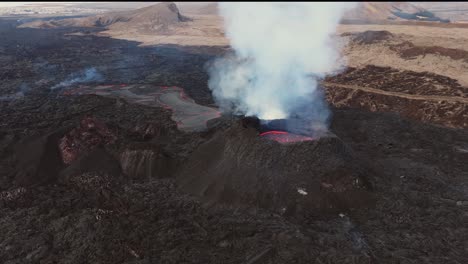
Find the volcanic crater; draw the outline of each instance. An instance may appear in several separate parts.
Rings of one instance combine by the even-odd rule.
[[[143,47],[134,42],[92,35],[81,29],[53,28],[48,29],[14,28],[15,20],[0,20],[0,30],[7,37],[0,39],[3,76],[0,101],[0,224],[3,235],[0,239],[0,263],[270,263],[393,263],[400,262],[463,263],[466,259],[468,164],[466,88],[454,79],[435,74],[377,66],[355,67],[323,81],[333,117],[329,131],[318,136],[302,126],[292,127],[284,125],[291,120],[260,120],[256,118],[223,115],[214,107],[203,64],[224,50],[213,47]],[[61,83],[71,72],[95,66],[106,79],[101,82],[88,82],[50,91],[54,84]],[[387,31],[357,35],[365,52],[374,46],[391,44],[404,37],[389,26]],[[409,49],[417,54],[438,52],[458,61],[463,60],[452,49]],[[168,28],[187,26],[172,9]],[[124,21],[110,20],[112,30]],[[134,28],[138,21],[132,20],[127,28]],[[17,89],[24,84],[25,92],[20,94]],[[83,35],[70,35],[76,31],[83,31]],[[396,49],[406,52],[407,46]]]
[[[260,121],[253,117],[247,118],[230,120],[227,128],[217,131],[211,138],[196,149],[177,173],[177,181],[183,190],[199,196],[208,203],[223,203],[235,206],[245,206],[262,207],[280,213],[287,213],[315,214],[319,212],[343,210],[371,205],[372,198],[370,179],[374,173],[365,160],[355,155],[352,150],[335,135],[329,131],[319,139],[289,132],[285,129],[279,130],[268,130],[272,127],[259,125]],[[302,209],[296,211],[297,206]]]

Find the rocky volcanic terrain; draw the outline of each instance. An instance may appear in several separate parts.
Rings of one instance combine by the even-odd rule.
[[[251,120],[218,114],[207,85],[206,62],[227,51],[227,47],[141,46],[136,42],[94,35],[103,28],[71,27],[42,29],[32,28],[16,28],[17,21],[2,19],[0,23],[0,44],[0,198],[0,263],[384,263],[464,263],[468,257],[468,177],[467,88],[454,79],[446,76],[378,66],[352,67],[335,76],[328,77],[321,84],[333,113],[329,133],[319,139],[289,138],[290,143],[277,142],[281,136],[267,137]],[[357,42],[380,42],[388,33],[370,33],[348,36]]]

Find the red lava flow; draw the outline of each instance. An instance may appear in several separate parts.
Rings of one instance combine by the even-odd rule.
[[[263,137],[270,140],[273,140],[280,143],[294,143],[296,142],[311,141],[315,139],[311,137],[294,134],[288,132],[282,131],[266,131],[268,132],[261,133],[259,136]]]

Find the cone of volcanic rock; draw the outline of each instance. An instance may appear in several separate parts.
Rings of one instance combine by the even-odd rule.
[[[300,214],[313,214],[327,209],[340,210],[367,205],[372,201],[368,179],[371,173],[364,161],[358,159],[348,147],[338,138],[331,134],[315,140],[281,143],[260,135],[255,126],[250,127],[244,122],[233,122],[230,128],[218,132],[209,140],[192,153],[185,165],[178,172],[176,178],[181,189],[201,197],[206,202],[211,203],[215,202],[226,203],[236,206],[251,206],[267,208],[280,213],[287,212],[295,215]],[[300,139],[303,137],[291,137]]]

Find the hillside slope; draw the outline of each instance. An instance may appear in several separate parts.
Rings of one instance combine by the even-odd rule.
[[[392,12],[401,11],[399,12],[412,13],[422,11],[422,9],[410,4],[406,2],[360,2],[357,7],[349,11],[344,15],[344,19],[351,20],[360,20],[371,21],[380,20],[395,19],[399,18]]]
[[[183,22],[189,21],[190,19],[180,14],[179,10],[175,4],[171,2],[166,2],[130,11],[112,12],[88,17],[68,19],[44,21],[37,21],[21,25],[20,27],[47,28],[68,27],[101,27],[114,30],[136,30],[140,32],[167,32],[169,28]]]

